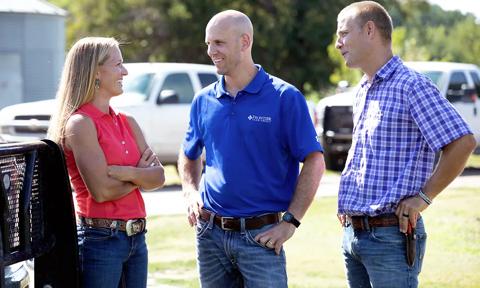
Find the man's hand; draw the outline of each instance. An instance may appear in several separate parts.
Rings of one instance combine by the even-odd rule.
[[[420,213],[428,207],[424,200],[417,196],[413,196],[400,201],[395,213],[399,220],[399,224],[400,232],[407,233],[408,225],[410,221],[412,229],[416,227],[417,220],[419,217]]]
[[[198,191],[185,191],[184,193],[185,203],[186,201],[187,216],[190,226],[195,226],[199,217],[200,209],[202,209],[203,205],[200,195]]]
[[[268,248],[275,249],[275,254],[279,255],[283,244],[292,237],[294,233],[296,228],[293,224],[282,221],[268,230],[259,234],[255,237],[255,241]]]
[[[347,219],[347,216],[344,214],[337,214],[337,217],[342,227],[345,227]]]

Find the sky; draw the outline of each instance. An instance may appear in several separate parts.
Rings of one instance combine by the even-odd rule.
[[[464,13],[468,12],[473,13],[480,21],[480,0],[428,0],[431,4],[435,4],[439,5],[442,9],[447,10],[459,10]]]

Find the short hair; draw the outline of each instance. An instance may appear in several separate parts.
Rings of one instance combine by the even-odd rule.
[[[391,41],[392,37],[393,26],[391,17],[384,7],[378,3],[373,1],[362,1],[353,3],[346,7],[341,11],[339,15],[348,11],[354,9],[356,13],[355,18],[356,21],[360,27],[363,27],[368,21],[372,21],[378,29],[380,33],[384,40]]]
[[[67,55],[62,74],[59,87],[57,91],[57,110],[52,117],[48,133],[48,137],[59,144],[63,146],[65,127],[68,119],[80,106],[93,100],[96,74],[99,67],[107,61],[112,48],[119,47],[119,42],[113,38],[99,37],[87,37],[81,39],[75,43],[69,51]]]

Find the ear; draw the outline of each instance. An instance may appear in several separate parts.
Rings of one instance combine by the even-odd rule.
[[[376,33],[376,27],[373,21],[367,21],[365,24],[364,28],[367,36],[369,39],[373,39]]]
[[[249,34],[247,33],[243,33],[240,38],[241,44],[241,50],[244,51],[248,49],[251,45],[251,38]]]

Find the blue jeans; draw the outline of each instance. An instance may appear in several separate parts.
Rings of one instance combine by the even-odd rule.
[[[422,219],[417,220],[416,231],[416,256],[414,265],[411,268],[406,261],[406,250],[405,235],[399,231],[399,226],[383,227],[375,227],[367,231],[354,230],[351,225],[344,228],[343,244],[342,246],[346,270],[346,276],[350,288],[371,287],[386,287],[393,288],[418,287],[418,276],[421,270],[423,260],[425,252],[426,242],[427,237]]]
[[[223,230],[213,223],[213,218],[208,222],[198,219],[196,228],[197,236],[197,260],[200,277],[201,287],[212,288],[247,287],[269,287],[276,288],[287,287],[286,263],[284,250],[282,249],[280,255],[276,255],[274,250],[263,246],[254,240],[256,235],[270,228],[275,224],[263,226],[262,228],[253,230],[244,230],[240,232]]]
[[[145,288],[147,281],[148,253],[145,238],[145,232],[134,235],[129,237],[123,232],[116,229],[100,228],[93,228],[82,226],[77,226],[78,233],[79,255],[81,274],[81,287],[96,288],[138,287]]]

